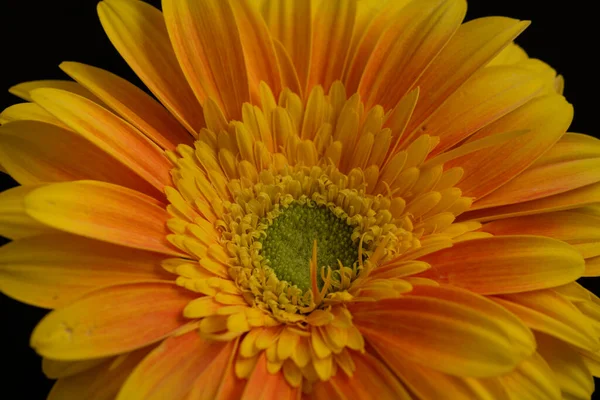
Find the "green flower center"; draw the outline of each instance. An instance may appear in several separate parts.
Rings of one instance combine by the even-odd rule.
[[[313,241],[317,239],[318,287],[322,288],[321,267],[329,267],[333,270],[339,269],[339,260],[346,267],[351,267],[358,259],[358,244],[353,241],[351,237],[354,228],[338,217],[328,208],[309,201],[305,204],[293,203],[283,209],[271,223],[265,231],[266,235],[260,241],[262,245],[261,253],[269,267],[273,270],[280,281],[284,281],[296,286],[303,291],[309,290],[311,286],[310,271],[310,262],[312,255]]]

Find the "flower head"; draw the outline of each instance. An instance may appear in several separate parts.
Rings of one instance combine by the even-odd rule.
[[[600,300],[575,282],[581,276],[598,276],[600,142],[590,137],[567,132],[574,111],[561,94],[564,80],[542,61],[531,59],[512,41],[529,23],[496,16],[462,23],[467,6],[464,0],[371,1],[367,0],[163,0],[162,12],[138,0],[103,0],[98,7],[100,19],[113,44],[158,100],[107,71],[70,61],[60,66],[74,81],[37,81],[14,86],[11,91],[29,102],[10,107],[0,114],[0,163],[22,186],[0,193],[0,233],[14,241],[0,249],[0,290],[22,302],[53,309],[34,330],[30,343],[43,358],[46,375],[57,379],[50,398],[185,399],[265,399],[310,398],[455,399],[590,398],[600,359],[599,320]]]

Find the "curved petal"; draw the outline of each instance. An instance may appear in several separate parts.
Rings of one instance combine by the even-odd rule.
[[[586,366],[582,356],[563,342],[542,334],[537,334],[536,339],[538,346],[538,351],[553,371],[554,375],[563,395],[573,399],[586,400],[591,398],[594,391],[594,380],[592,375]]]
[[[151,97],[125,79],[102,69],[75,62],[64,62],[59,66],[65,72],[104,101],[107,105],[124,119],[136,127],[163,149],[174,150],[179,143],[192,144],[193,138],[168,111]]]
[[[115,185],[93,181],[77,181],[48,185],[34,190],[25,196],[24,202],[26,214],[38,221],[56,229],[79,235],[120,245],[172,255],[183,255],[172,247],[165,237],[169,234],[166,223],[170,217],[163,204],[150,197],[138,192]]]
[[[35,103],[20,103],[8,107],[0,113],[0,124],[4,125],[10,122],[23,120],[43,122],[49,124],[55,125],[67,129],[69,128],[51,114]]]
[[[423,276],[464,288],[480,294],[493,294],[512,293],[542,289],[561,285],[574,281],[583,274],[585,267],[584,259],[572,246],[558,240],[539,236],[497,236],[463,241],[452,246],[421,258],[433,267],[422,273]]]
[[[267,371],[267,361],[265,352],[262,352],[251,375],[248,380],[241,398],[245,400],[259,400],[268,399],[295,400],[299,399],[301,393],[300,389],[291,387],[287,382],[282,371],[272,374]]]
[[[353,322],[369,342],[395,371],[395,364],[410,361],[425,365],[444,373],[466,377],[485,377],[496,376],[510,371],[524,359],[535,351],[535,343],[532,334],[526,326],[512,314],[488,299],[461,289],[449,287],[415,286],[413,292],[396,299],[387,299],[372,303],[355,303],[348,306],[353,316]]]
[[[118,392],[122,384],[127,378],[136,365],[147,355],[148,349],[144,348],[109,360],[104,362],[98,366],[75,375],[59,379],[54,385],[48,397],[48,400],[70,400],[74,399],[99,400],[112,400]]]
[[[507,391],[513,400],[561,400],[561,392],[553,373],[544,359],[536,352],[533,356],[524,361],[512,372],[500,378]]]
[[[56,230],[34,219],[26,213],[24,200],[27,195],[33,191],[44,185],[35,185],[33,186],[19,186],[0,192],[0,219],[2,222],[0,225],[0,235],[13,240],[52,232]]]
[[[600,349],[600,343],[589,319],[570,302],[557,293],[550,290],[543,290],[531,292],[514,294],[510,295],[494,296],[492,299],[510,311],[532,329],[550,335],[579,347],[593,351]]]
[[[173,278],[161,266],[164,255],[114,245],[67,234],[58,233],[41,235],[12,242],[0,247],[0,291],[22,302],[44,308],[55,308],[67,305],[86,292],[104,286],[136,281],[166,279]]]
[[[340,371],[328,381],[317,383],[314,388],[314,398],[318,400],[326,400],[336,398],[347,400],[359,400],[371,398],[375,395],[377,399],[386,400],[410,400],[412,398],[402,384],[386,366],[374,356],[368,353],[362,354],[357,352],[352,354],[352,359],[356,368],[351,378],[344,373]]]
[[[229,0],[206,0],[202,1],[182,0],[162,0],[162,6],[166,24],[173,48],[188,82],[198,99],[203,104],[209,96],[220,105],[228,119],[241,119],[241,105],[250,100],[248,76],[239,32]]]
[[[169,399],[174,400],[183,399],[192,388],[194,381],[205,375],[209,375],[214,379],[210,381],[204,380],[205,386],[201,397],[196,399],[213,399],[220,383],[224,367],[230,359],[235,342],[225,342],[209,341],[201,338],[197,329],[179,336],[173,336],[165,340],[158,346],[137,366],[124,384],[116,400],[155,400]]]
[[[51,379],[57,379],[69,377],[91,369],[110,360],[114,360],[113,356],[106,358],[102,358],[78,361],[62,361],[43,358],[42,363],[42,370],[45,376]]]
[[[33,121],[17,121],[0,126],[0,158],[4,167],[11,176],[22,185],[90,179],[116,184],[140,191],[147,194],[157,196],[157,192],[155,188],[112,155],[73,131],[45,123]]]
[[[58,80],[40,80],[36,81],[31,81],[18,84],[10,88],[9,92],[27,101],[33,101],[31,94],[32,91],[43,88],[58,89],[66,91],[86,98],[101,105],[103,104],[101,100],[77,82]]]
[[[117,50],[133,70],[150,90],[167,109],[193,134],[199,131],[204,125],[202,108],[196,99],[186,80],[177,60],[170,42],[164,20],[161,12],[145,2],[136,1],[103,0],[98,5],[98,14],[103,27],[107,35]]]
[[[169,172],[172,166],[159,147],[153,143],[135,128],[107,110],[80,96],[54,89],[38,89],[31,94],[36,102],[72,129],[104,151],[117,159],[161,192],[171,181]]]
[[[566,131],[572,119],[573,113],[573,108],[562,96],[552,95],[536,98],[518,109],[489,125],[470,137],[467,141],[472,141],[483,138],[496,133],[518,130],[528,130],[529,132],[499,146],[484,149],[453,160],[446,164],[444,168],[461,167],[466,172],[457,186],[463,191],[463,196],[480,198],[492,192],[508,182],[528,167],[546,151],[553,146]]]
[[[58,360],[76,360],[111,356],[138,349],[160,340],[173,333],[187,322],[183,315],[183,307],[198,295],[169,282],[141,282],[105,287],[89,293],[80,298],[74,303],[50,313],[41,320],[34,330],[31,337],[31,346],[42,356]]]

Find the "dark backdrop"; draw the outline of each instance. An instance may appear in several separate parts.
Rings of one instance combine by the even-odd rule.
[[[96,15],[96,0],[64,0],[46,1],[0,0],[0,38],[1,42],[0,109],[20,101],[7,92],[8,87],[23,81],[42,79],[63,79],[67,77],[57,68],[61,61],[77,61],[97,66],[111,71],[140,85],[139,81],[113,48],[104,34]],[[592,114],[592,107],[598,106],[591,93],[596,93],[597,83],[595,79],[598,32],[597,22],[591,23],[594,13],[589,0],[575,0],[554,4],[545,0],[470,0],[467,19],[493,15],[502,15],[534,22],[517,41],[531,56],[544,60],[558,70],[566,79],[565,97],[575,106],[575,118],[571,130],[598,136],[592,120],[598,113]],[[39,358],[28,346],[29,335],[38,320],[44,315],[46,311],[21,304],[0,294],[2,360],[2,391],[8,398],[31,399],[44,399],[52,384],[42,375]],[[13,186],[15,182],[0,172],[0,185],[4,188]],[[600,277],[597,282],[584,281],[589,288],[600,293]],[[149,1],[158,6],[160,0]]]

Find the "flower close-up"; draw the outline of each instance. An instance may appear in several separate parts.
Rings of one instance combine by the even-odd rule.
[[[563,95],[565,78],[513,42],[530,23],[506,17],[486,17],[465,21],[466,0],[163,0],[160,9],[139,0],[102,0],[97,6],[98,17],[111,43],[144,85],[144,89],[105,69],[73,61],[59,64],[68,79],[27,81],[9,89],[23,100],[0,113],[0,168],[20,185],[0,193],[0,234],[11,241],[0,248],[0,291],[17,301],[50,310],[31,332],[30,345],[43,360],[41,369],[54,383],[48,399],[143,400],[246,399],[434,399],[590,400],[600,368],[600,299],[576,280],[600,275],[600,140],[569,130],[575,110]]]

